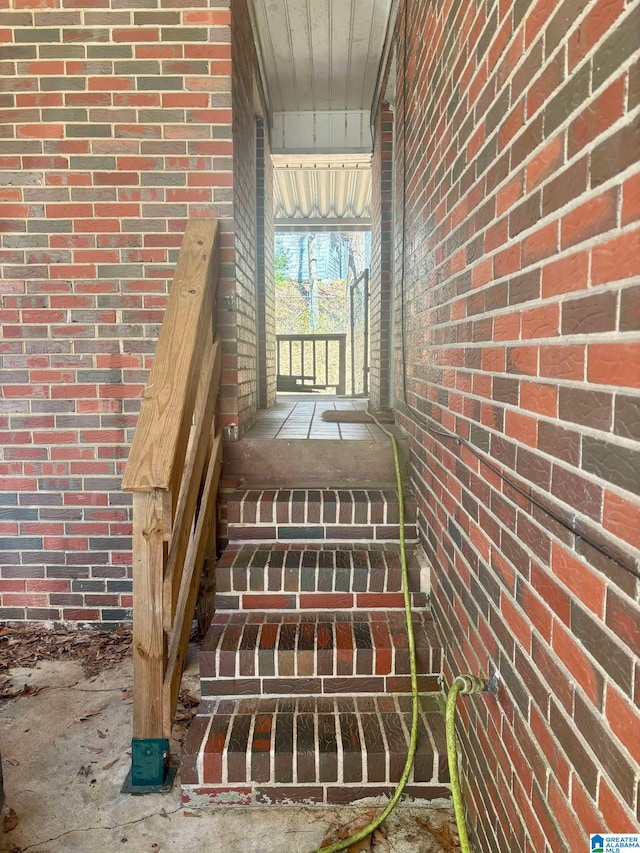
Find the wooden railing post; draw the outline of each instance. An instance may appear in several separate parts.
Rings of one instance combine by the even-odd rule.
[[[162,587],[164,572],[165,533],[168,493],[159,490],[148,492],[134,493],[133,500],[133,582],[135,593],[133,608],[133,664],[136,689],[133,696],[133,728],[137,738],[155,738],[162,732],[162,685],[164,676],[165,638],[163,624]]]
[[[339,376],[337,390],[337,394],[340,396],[344,396],[346,392],[346,333],[345,335],[341,335],[338,343],[339,349]]]
[[[123,787],[124,792],[139,793],[170,790],[175,772],[168,763],[169,741],[203,563],[210,545],[210,529],[215,526],[216,497],[221,467],[221,438],[215,434],[215,407],[221,369],[221,342],[215,338],[215,292],[218,268],[218,226],[215,220],[192,220],[187,225],[148,383],[121,488],[133,492],[133,718],[132,769]]]

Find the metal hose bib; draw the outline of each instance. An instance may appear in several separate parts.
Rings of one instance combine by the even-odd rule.
[[[489,679],[467,674],[456,676],[454,680],[452,687],[458,685],[459,689],[456,691],[461,695],[471,695],[486,692],[497,694],[498,690],[498,676],[496,675]]]

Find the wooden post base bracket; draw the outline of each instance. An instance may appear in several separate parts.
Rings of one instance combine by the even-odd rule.
[[[171,791],[176,774],[177,768],[169,764],[169,741],[165,738],[133,738],[132,743],[132,765],[121,789],[121,793],[134,794],[159,793],[167,793]]]

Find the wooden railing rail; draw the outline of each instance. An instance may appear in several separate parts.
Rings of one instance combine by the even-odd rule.
[[[134,673],[132,770],[124,789],[136,792],[161,788],[167,773],[168,744],[203,569],[206,559],[215,560],[216,498],[221,469],[222,438],[216,431],[215,406],[221,371],[221,343],[215,332],[215,293],[219,266],[218,222],[210,219],[190,221],[185,231],[167,307],[122,484],[123,490],[133,492],[133,667]],[[212,615],[213,601],[198,602]]]

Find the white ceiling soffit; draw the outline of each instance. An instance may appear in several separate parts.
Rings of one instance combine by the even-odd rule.
[[[371,156],[319,157],[294,157],[289,155],[285,157],[274,156],[274,209],[276,226],[317,227],[333,226],[337,228],[357,225],[365,228],[370,224],[371,212]]]
[[[276,112],[290,112],[338,110],[347,111],[370,111],[377,84],[379,66],[384,47],[392,0],[250,0],[253,6],[258,46],[272,110]]]

